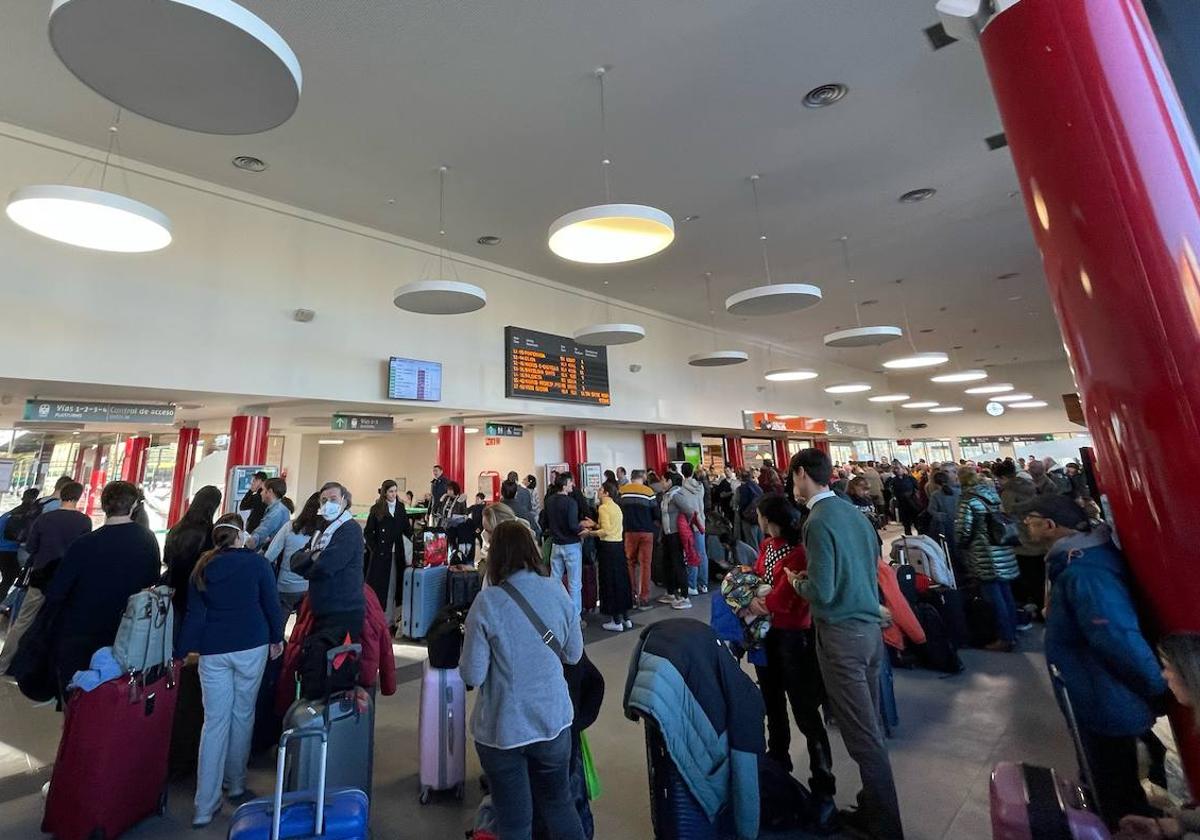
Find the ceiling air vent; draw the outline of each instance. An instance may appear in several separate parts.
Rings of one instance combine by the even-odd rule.
[[[240,155],[232,158],[232,163],[235,167],[244,171],[255,173],[261,173],[267,169],[267,164],[259,158],[247,155]]]
[[[831,83],[821,85],[811,90],[804,96],[803,103],[806,108],[822,108],[834,104],[844,98],[848,92],[847,86],[840,83]]]
[[[923,30],[934,51],[942,49],[956,42],[957,39],[949,35],[942,24],[938,23]]]

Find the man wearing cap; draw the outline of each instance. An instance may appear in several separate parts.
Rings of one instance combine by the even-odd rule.
[[[1032,539],[1050,545],[1046,560],[1051,587],[1046,617],[1045,654],[1048,665],[1059,669],[1077,720],[1080,738],[1093,778],[1096,796],[1104,819],[1113,829],[1124,814],[1153,815],[1139,781],[1137,739],[1153,726],[1166,686],[1153,652],[1141,631],[1131,594],[1130,578],[1123,556],[1111,539],[1111,530],[1106,524],[1090,522],[1082,508],[1068,495],[1044,495],[1037,498],[1023,518]]]

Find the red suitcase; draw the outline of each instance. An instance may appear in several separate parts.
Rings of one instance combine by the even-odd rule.
[[[165,810],[168,760],[173,722],[178,693],[174,665],[143,684],[140,677],[123,676],[106,682],[89,692],[76,691],[68,698],[64,727],[54,767],[41,829],[62,840],[112,840],[151,814],[161,814]]]

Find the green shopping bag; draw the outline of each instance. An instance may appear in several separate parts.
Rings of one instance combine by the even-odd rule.
[[[580,754],[589,800],[595,800],[599,798],[602,792],[602,788],[585,732],[580,732]]]

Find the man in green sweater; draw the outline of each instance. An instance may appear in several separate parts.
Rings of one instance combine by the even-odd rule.
[[[879,712],[880,673],[885,652],[882,638],[877,573],[879,545],[874,529],[857,508],[828,489],[833,469],[829,456],[818,449],[806,449],[794,455],[789,466],[795,497],[810,509],[802,531],[807,557],[807,572],[787,572],[794,588],[810,605],[816,630],[816,651],[829,705],[850,756],[859,766],[862,788],[858,796],[859,809],[841,814],[846,827],[868,837],[898,840],[903,837],[898,801]]]

